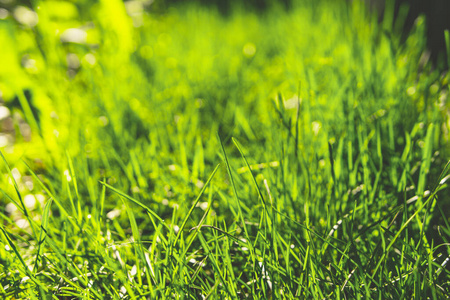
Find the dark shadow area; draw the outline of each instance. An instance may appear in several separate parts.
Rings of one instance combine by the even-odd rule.
[[[406,37],[412,28],[418,16],[425,15],[427,27],[427,46],[430,50],[432,62],[436,65],[445,65],[448,70],[448,62],[445,42],[444,31],[450,29],[450,1],[446,0],[431,0],[427,1],[423,0],[397,0],[395,8],[395,16],[398,16],[401,6],[406,5],[410,7],[405,22],[402,35]]]

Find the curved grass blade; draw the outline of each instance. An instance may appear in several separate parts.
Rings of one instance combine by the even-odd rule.
[[[165,228],[170,230],[169,226],[167,226],[163,220],[152,210],[150,208],[143,204],[139,201],[126,194],[119,190],[104,182],[99,182],[120,196],[129,200],[133,202],[142,208],[146,210],[149,214],[150,215],[157,219]]]
[[[268,213],[266,205],[266,202],[263,195],[262,194],[261,190],[258,185],[252,171],[250,166],[239,143],[233,136],[232,139],[233,142],[236,146],[241,155],[241,156],[245,163],[247,168],[251,175],[253,183],[254,183],[255,187],[257,190],[265,211],[266,212]]]
[[[51,197],[46,203],[42,217],[41,229],[39,238],[38,242],[38,246],[36,258],[33,270],[36,272],[38,264],[39,261],[42,254],[42,250],[44,245],[45,239],[47,235],[47,230],[49,215],[50,210],[52,201]]]
[[[240,199],[239,199],[236,187],[233,176],[232,175],[231,167],[229,163],[227,155],[222,141],[219,135],[217,134],[221,147],[224,157],[225,162],[232,187],[233,191],[234,197],[237,203],[239,214],[239,218],[241,222],[244,229],[245,236],[248,242],[249,248],[251,252],[252,259],[254,259],[254,251],[252,243],[250,242],[250,238],[246,224],[241,207]]]
[[[38,182],[41,187],[49,196],[56,204],[61,212],[71,224],[75,226],[80,227],[79,223],[74,222],[74,220],[61,203],[57,198],[37,175],[25,161],[23,161],[23,162],[34,179]]]
[[[175,245],[179,238],[189,218],[200,199],[204,192],[214,176],[218,169],[220,165],[221,164],[218,164],[213,171],[209,177],[206,183],[205,183],[197,197],[189,211],[183,221],[181,226],[180,227],[173,243],[173,245]]]

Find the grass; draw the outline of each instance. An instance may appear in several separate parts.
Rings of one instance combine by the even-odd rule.
[[[108,0],[89,5],[82,2],[34,2],[32,9],[15,6],[0,13],[0,52],[5,61],[0,66],[0,90],[8,113],[1,121],[2,158],[1,199],[0,294],[5,298],[51,299],[218,298],[315,298],[441,299],[450,296],[448,190],[449,129],[448,74],[429,64],[425,50],[424,21],[421,17],[405,41],[399,35],[403,14],[393,22],[388,6],[385,21],[378,23],[359,1],[302,1],[287,11],[274,5],[267,12],[253,13],[236,6],[228,15],[193,4],[180,4],[164,9],[138,1]]]

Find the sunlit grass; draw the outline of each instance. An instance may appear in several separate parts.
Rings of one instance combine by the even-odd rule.
[[[449,297],[448,260],[448,164],[448,75],[426,62],[424,20],[419,18],[407,41],[401,41],[389,20],[380,24],[359,2],[305,1],[288,11],[276,6],[260,15],[237,7],[226,17],[213,9],[186,4],[156,11],[137,1],[119,1],[101,1],[92,7],[68,2],[37,2],[34,12],[21,7],[25,20],[18,12],[0,21],[1,56],[8,58],[0,68],[0,90],[8,112],[1,122],[3,159],[0,264],[0,292],[4,297],[27,298],[207,298],[392,298],[397,299]]]

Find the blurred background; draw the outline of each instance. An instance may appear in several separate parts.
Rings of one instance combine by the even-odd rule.
[[[446,56],[444,32],[445,29],[450,29],[450,1],[446,0],[347,0],[345,1],[364,1],[370,9],[378,14],[381,22],[384,16],[384,11],[386,6],[394,6],[394,22],[398,23],[398,30],[400,30],[404,40],[413,27],[414,23],[419,16],[423,15],[426,19],[426,25],[427,45],[430,52],[430,59],[437,65],[444,65],[448,68]],[[139,10],[150,10],[158,12],[163,12],[171,7],[189,2],[196,2],[201,6],[215,7],[224,15],[228,15],[237,4],[247,10],[257,11],[263,13],[275,5],[282,5],[286,10],[290,10],[295,0],[250,0],[246,1],[230,0],[194,0],[190,1],[176,0],[130,0],[124,2],[132,14],[139,14]],[[9,0],[0,0],[0,20],[7,18],[8,15],[12,15],[17,18],[26,18],[26,16],[17,16],[24,12],[19,6],[23,6],[31,8],[38,5],[40,1],[23,0],[25,1]],[[89,11],[89,7],[95,6],[97,1],[85,1],[66,1],[74,4],[79,8],[82,15],[86,15]],[[45,2],[51,2],[56,5],[63,5],[64,1],[42,1]]]

